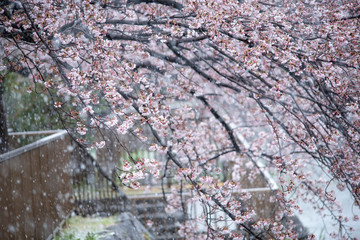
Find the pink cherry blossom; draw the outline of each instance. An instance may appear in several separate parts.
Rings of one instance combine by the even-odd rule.
[[[180,227],[180,234],[187,239],[201,239],[242,238],[243,234],[220,226],[225,216],[248,236],[264,238],[293,239],[297,237],[292,223],[282,224],[282,218],[302,211],[299,202],[311,203],[316,214],[330,216],[339,231],[330,235],[336,238],[353,238],[349,223],[359,220],[357,216],[346,216],[340,212],[349,205],[360,208],[360,115],[359,102],[360,56],[359,5],[358,1],[258,1],[217,0],[131,1],[66,1],[31,0],[26,1],[6,1],[0,8],[1,75],[5,71],[29,72],[29,92],[37,92],[39,85],[53,100],[51,105],[74,138],[86,148],[110,146],[120,142],[119,151],[129,152],[131,148],[145,149],[160,155],[159,159],[152,158],[124,160],[119,168],[119,176],[122,184],[135,189],[140,187],[139,180],[148,174],[171,179],[177,187],[182,184],[191,186],[188,199],[182,199],[190,204],[201,204],[203,212],[201,216],[186,220]],[[253,194],[245,191],[244,187],[257,188],[260,176],[266,179],[263,187],[272,188],[269,202],[278,204],[271,217],[262,220],[251,208],[245,210],[244,203],[253,199]],[[168,198],[168,213],[181,209],[182,196],[178,188],[173,187]],[[340,192],[351,195],[350,203],[342,204],[337,201]],[[212,219],[213,212],[220,212],[225,215],[216,224]],[[93,132],[104,134],[104,139],[91,141]],[[121,142],[133,136],[142,146],[134,146],[133,142]],[[208,229],[199,231],[201,221]]]

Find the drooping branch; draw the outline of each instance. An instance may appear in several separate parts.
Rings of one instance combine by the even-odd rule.
[[[233,131],[228,125],[225,121],[214,108],[210,106],[210,105],[204,96],[197,96],[197,99],[204,103],[204,104],[209,110],[212,114],[221,124],[225,129],[227,133],[229,136],[230,140],[232,143],[237,153],[240,153],[241,151],[239,146],[234,135]]]

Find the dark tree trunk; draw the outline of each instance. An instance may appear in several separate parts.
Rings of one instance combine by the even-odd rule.
[[[3,83],[0,78],[0,154],[7,152],[9,149],[9,138],[6,119],[6,111],[4,102],[3,97]]]

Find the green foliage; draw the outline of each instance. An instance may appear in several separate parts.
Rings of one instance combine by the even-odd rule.
[[[52,108],[52,103],[48,95],[44,90],[44,87],[40,84],[34,84],[29,80],[15,73],[10,73],[5,76],[4,93],[4,98],[7,111],[7,116],[8,128],[12,128],[14,132],[58,129],[63,128]],[[29,93],[26,91],[29,87],[33,88],[33,92]]]
[[[63,233],[59,235],[54,237],[53,240],[81,240],[81,238],[76,238],[75,234],[71,232],[72,233],[66,232],[64,233]],[[88,232],[84,239],[85,240],[97,240],[96,235],[96,234],[92,232]]]
[[[99,239],[96,233],[102,231],[108,227],[114,225],[116,222],[116,216],[106,217],[86,217],[74,216],[66,220],[66,223],[63,229],[59,232],[58,236],[54,237],[53,240],[95,240]]]
[[[79,238],[75,238],[75,237],[74,233],[66,233],[60,236],[55,236],[53,240],[80,240]]]
[[[87,233],[86,238],[85,236],[85,240],[96,240],[95,234],[91,232],[92,233]]]

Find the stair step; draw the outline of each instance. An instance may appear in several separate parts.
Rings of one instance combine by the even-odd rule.
[[[154,219],[158,220],[162,219],[168,221],[173,221],[177,222],[183,220],[184,217],[183,214],[180,213],[175,215],[173,214],[171,214],[171,215],[164,212],[147,212],[149,213],[141,214],[136,215],[137,219],[141,220],[145,219],[146,220],[152,220]]]
[[[183,213],[179,211],[175,213],[169,214],[165,212],[165,204],[162,198],[159,197],[150,199],[148,198],[137,198],[133,197],[135,198],[130,199],[131,203],[131,207],[130,208],[132,212],[141,223],[147,228],[148,228],[149,232],[156,236],[155,239],[163,240],[167,240],[172,239],[176,240],[185,239],[180,237],[177,233],[179,229],[181,221],[184,221],[184,217]],[[154,222],[154,226],[150,227],[146,225],[149,220]]]
[[[167,223],[169,224],[164,224],[156,226],[152,226],[149,230],[154,233],[162,232],[173,233],[177,233],[180,227],[179,224],[175,223]]]
[[[158,240],[184,240],[184,238],[179,236],[180,235],[172,235],[168,234],[170,235],[166,235],[156,236],[155,239]]]
[[[161,208],[159,207],[165,208],[165,206],[163,202],[150,203],[148,202],[140,202],[142,203],[138,203],[134,204],[133,202],[133,207],[136,208],[155,208],[153,207]]]

